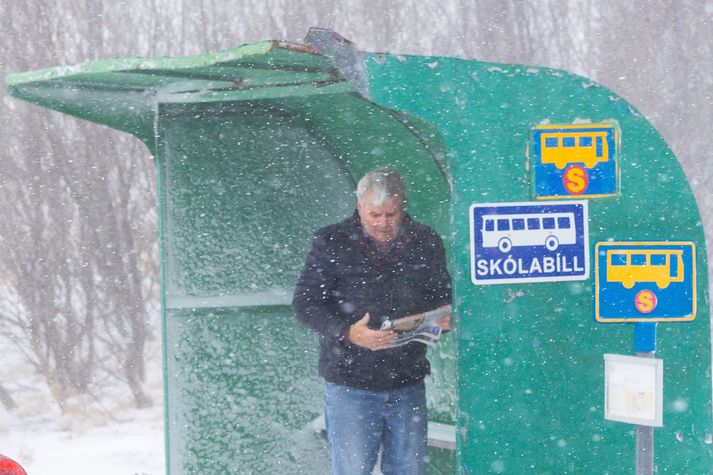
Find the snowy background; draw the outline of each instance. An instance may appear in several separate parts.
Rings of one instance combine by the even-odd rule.
[[[63,414],[53,400],[42,378],[33,372],[32,368],[5,347],[2,352],[3,369],[2,376],[19,407],[11,412],[0,408],[0,446],[3,454],[19,462],[30,475],[43,474],[105,475],[156,474],[165,473],[163,423],[163,411],[161,405],[162,381],[158,348],[149,355],[148,388],[157,403],[153,407],[141,409],[134,408],[130,394],[115,385],[102,387],[103,394],[77,396],[66,402]]]
[[[3,89],[0,111],[0,362],[0,452],[21,462],[30,474],[158,474],[164,471],[160,330],[154,168],[146,149],[132,137],[11,99]],[[709,152],[713,145],[713,0],[575,0],[484,0],[402,1],[194,0],[79,1],[71,0],[0,0],[0,75],[112,57],[143,56],[184,56],[266,39],[301,41],[310,26],[332,28],[364,50],[425,55],[441,55],[560,68],[595,79],[633,103],[660,131],[682,163],[701,208],[709,247],[713,238],[713,169]]]

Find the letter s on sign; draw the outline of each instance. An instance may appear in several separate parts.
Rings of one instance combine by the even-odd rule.
[[[645,289],[637,293],[634,300],[634,304],[636,308],[640,313],[645,314],[651,313],[656,307],[658,302],[656,296],[651,290]]]
[[[586,170],[580,166],[575,165],[566,169],[562,178],[563,185],[568,193],[575,195],[581,194],[587,188],[589,180],[588,174]]]

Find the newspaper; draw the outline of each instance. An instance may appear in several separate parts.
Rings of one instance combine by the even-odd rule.
[[[436,323],[439,318],[452,314],[452,309],[451,305],[446,305],[430,311],[397,319],[384,321],[381,327],[382,330],[391,329],[396,331],[397,335],[387,348],[394,348],[408,343],[414,341],[423,343],[430,346],[435,346],[438,342],[442,333],[442,329]]]

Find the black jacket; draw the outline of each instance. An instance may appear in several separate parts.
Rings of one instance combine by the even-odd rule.
[[[349,327],[369,312],[371,317],[370,327],[378,328],[386,317],[396,318],[433,309],[451,302],[451,282],[446,267],[443,242],[431,228],[412,220],[406,213],[398,237],[387,253],[382,252],[372,240],[365,236],[357,212],[351,218],[319,230],[312,239],[311,249],[297,283],[293,300],[293,307],[298,319],[319,334],[319,373],[326,381],[363,389],[392,389],[412,384],[424,378],[430,371],[425,344],[414,342],[396,348],[376,351],[350,344],[347,338]]]

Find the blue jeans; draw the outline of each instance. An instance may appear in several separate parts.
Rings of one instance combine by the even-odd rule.
[[[333,475],[371,475],[381,446],[382,450],[381,472],[385,475],[425,475],[427,463],[427,424],[425,386],[422,381],[414,385],[393,390],[363,390],[330,383],[325,384],[325,417]]]

